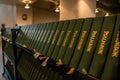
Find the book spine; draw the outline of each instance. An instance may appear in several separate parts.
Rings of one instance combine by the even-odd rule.
[[[50,33],[48,30],[49,34],[47,35],[49,35],[47,39],[46,38],[46,42],[43,47],[44,47],[42,50],[42,54],[47,55],[48,53],[47,52],[49,48],[49,47],[52,43],[52,39],[53,41],[54,37],[56,34],[55,34],[57,30],[58,22],[54,22],[50,24],[52,25],[50,26],[51,25],[47,26],[50,28]],[[44,75],[41,74],[43,73],[45,69],[41,66],[37,66],[41,68],[41,70],[39,74],[40,75],[39,78],[41,76],[42,79]],[[38,77],[34,75],[35,79],[36,78]],[[44,38],[44,40],[45,40],[45,39]]]
[[[41,39],[42,43],[41,41],[41,47],[39,48],[40,50],[40,54],[46,55],[45,54],[44,52],[43,54],[43,49],[45,45],[46,44],[48,43],[45,43],[47,39],[49,36],[48,36],[50,32],[51,31],[55,28],[52,29],[53,23],[47,23],[45,27],[46,27],[45,32],[46,33],[42,33],[45,35],[42,35],[42,41]],[[34,65],[37,66],[33,68],[31,72],[32,72],[31,79],[34,79],[36,72],[36,68],[40,67],[42,71],[43,68],[42,67],[37,65],[37,64]]]
[[[90,68],[89,73],[90,74],[96,77],[100,78],[100,76],[105,60],[105,59],[107,55],[107,50],[108,52],[110,42],[112,37],[115,24],[116,17],[114,16],[108,16],[110,17],[105,17],[102,28],[100,35],[101,34],[99,37],[99,39],[95,53],[92,61],[91,64]]]
[[[43,27],[41,33],[40,31],[40,35],[38,35],[37,39],[38,37],[38,39],[36,43],[35,48],[38,52],[42,51],[40,50],[42,42],[45,36],[47,28],[46,25],[48,24],[45,23],[40,25]]]
[[[60,48],[57,52],[52,55],[52,59],[56,60],[61,59],[63,59],[63,57],[68,46],[69,42],[69,41],[71,37],[72,32],[73,32],[76,20],[71,20],[69,24],[68,25],[67,27],[66,25],[67,28],[65,32],[64,31],[64,36],[61,43],[61,46],[59,46]],[[52,80],[53,78],[51,77],[54,77],[54,79],[58,78],[58,74],[50,70],[50,71],[46,73],[50,73],[52,75],[49,75],[49,79]],[[59,45],[59,41],[58,39],[58,43]],[[63,34],[62,32],[61,34]],[[65,23],[66,23],[66,22],[65,21]],[[61,37],[61,36],[60,35],[60,37]]]
[[[52,40],[52,37],[50,41],[51,41],[51,44],[47,45],[49,44],[46,45],[44,49],[44,53],[47,53],[48,52],[47,56],[50,56],[51,53],[47,51],[52,48],[50,48],[50,45],[56,45],[61,32],[63,26],[63,22],[59,22],[58,25],[56,32],[55,30],[55,34]],[[52,51],[52,50],[51,49],[51,51]]]
[[[55,30],[53,24],[55,23],[50,23],[48,24],[47,25],[47,29],[46,34],[42,42],[41,47],[41,53],[44,54],[46,54],[42,51],[44,51],[44,47],[47,43],[48,39],[50,35],[50,32],[53,31],[54,33]]]
[[[36,38],[38,34],[38,30],[40,30],[40,29],[39,25],[33,25],[34,29],[33,27],[32,33],[30,39],[30,41],[28,41],[29,47],[29,48],[33,49],[35,46],[35,42],[36,44],[35,38]],[[34,45],[34,46],[33,47],[33,45]]]
[[[21,43],[21,41],[24,35],[25,30],[26,32],[27,27],[26,26],[22,26],[19,33],[18,34],[17,39],[16,37],[16,42],[19,43]]]
[[[60,38],[60,33],[65,31],[67,29],[69,22],[70,21],[66,21],[66,23],[65,21],[62,27],[61,25],[62,29],[61,31],[57,30],[59,31],[55,31],[57,32],[54,36],[53,41],[52,39],[52,43],[50,47],[47,55],[50,56],[51,56],[57,43],[59,36]]]
[[[114,32],[110,46],[110,49],[109,50],[107,59],[105,63],[105,67],[104,68],[101,76],[101,80],[119,80],[118,77],[119,77],[118,72],[119,66],[118,68],[119,61],[119,57],[118,56],[120,49],[120,39],[119,41],[120,37],[119,39],[120,33],[119,29],[120,27],[120,15],[116,17],[118,18],[117,19],[115,28]]]
[[[34,31],[38,28],[37,25],[31,25],[32,28],[29,30],[27,42],[26,44],[29,49],[32,49],[35,44],[34,43],[34,39],[33,41],[36,31]]]
[[[29,31],[29,30],[31,27],[27,25],[25,31],[22,33],[24,33],[22,38],[20,42],[21,45],[25,45],[25,44],[27,40],[27,34]]]
[[[84,68],[87,72],[88,71],[92,58],[94,54],[93,54],[95,49],[97,45],[96,45],[100,34],[102,23],[103,25],[103,17],[96,17],[96,19],[95,17],[92,25],[91,30],[89,34],[87,42],[85,46],[85,48],[82,53],[83,53],[82,58],[81,56],[81,61],[79,63],[78,69],[79,71],[80,69],[81,73]]]
[[[40,49],[37,47],[40,47],[40,45],[38,46],[39,43],[41,39],[43,33],[45,29],[44,25],[42,24],[41,24],[37,27],[41,27],[36,31],[38,32],[34,40],[36,41],[34,49],[38,51]]]
[[[92,18],[88,18],[86,19],[85,19],[81,30],[79,34],[79,36],[76,47],[75,48],[73,56],[71,60],[70,65],[72,67],[77,68],[78,65],[82,55],[82,52],[86,43],[88,37],[88,33],[89,34],[92,23]]]
[[[76,21],[77,20],[71,20],[68,27],[66,34],[63,40],[62,45],[59,51],[57,58],[57,61],[59,59],[63,59],[65,52],[69,44],[70,40],[71,37],[73,32]]]
[[[81,30],[83,23],[83,19],[79,19],[81,20],[77,20],[74,27],[75,27],[73,32],[72,33],[72,37],[68,40],[70,40],[69,44],[65,53],[65,55],[63,59],[64,64],[65,64],[69,65],[68,64],[72,65],[70,64],[73,53],[74,50],[76,45],[77,45],[77,41],[79,37],[79,34]]]
[[[37,50],[41,49],[41,48],[42,43],[43,40],[45,36],[48,29],[47,30],[47,25],[49,24],[44,24],[46,23],[42,24],[41,25],[42,29],[40,31],[42,32],[36,31],[36,32],[40,35],[36,36],[37,40],[39,36],[39,40],[36,42],[39,44],[41,44],[41,45],[38,45],[36,48],[36,50],[39,49]],[[32,66],[34,64],[34,66],[35,66],[39,67],[35,64],[34,63],[35,62],[33,61],[30,62],[33,63],[33,64],[32,65],[30,63],[28,66],[28,70],[29,68],[28,72],[29,70],[31,74],[30,75],[31,80],[32,79],[35,73],[35,71],[36,67],[34,67]],[[34,43],[34,48],[36,46]],[[31,31],[30,30],[30,32],[31,32]],[[32,44],[32,46],[33,46],[33,45]]]
[[[45,27],[45,29],[39,42],[39,51],[42,55],[43,53],[42,52],[43,46],[42,48],[42,44],[45,44],[43,43],[45,36],[46,38],[47,33],[49,29],[50,28],[46,25],[49,25],[49,23],[44,23]]]
[[[62,45],[62,43],[65,37],[65,35],[67,31],[69,25],[69,21],[64,21],[63,24],[61,32],[56,43],[55,48],[52,54],[48,51],[49,55],[48,53],[48,56],[51,56],[52,59],[56,59],[60,48]],[[51,70],[50,68],[47,72],[47,70],[45,71],[46,75],[44,78],[46,78],[44,79],[48,78],[54,75],[53,73],[55,72],[51,72]],[[51,76],[49,75],[50,73],[51,75]]]
[[[43,51],[45,55],[48,55],[48,50],[49,50],[52,43],[52,39],[53,41],[54,37],[56,34],[55,34],[57,30],[58,24],[58,22],[54,22],[56,23],[53,23],[53,26],[49,36],[48,37],[47,42],[46,40],[46,45],[44,47]]]

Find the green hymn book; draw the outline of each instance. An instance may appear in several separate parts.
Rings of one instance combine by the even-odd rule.
[[[55,56],[58,55],[59,49],[62,45],[62,43],[64,39],[66,33],[70,22],[68,21],[63,21],[61,26],[62,28],[62,29],[58,37],[58,39],[55,46],[53,52],[50,47],[47,55],[48,56],[53,59],[55,60]],[[42,78],[48,78],[50,75],[50,71],[52,70],[48,69],[50,70],[46,69],[44,72],[44,74],[45,74],[47,75]],[[51,71],[51,75],[52,77],[52,73]],[[60,23],[61,23],[61,22],[60,21]]]
[[[76,45],[77,45],[78,37],[79,39],[79,34],[81,30],[83,23],[83,19],[79,19],[78,20],[77,19],[75,24],[74,28],[75,26],[73,33],[72,31],[72,35],[70,39],[69,38],[70,41],[65,53],[63,54],[65,54],[63,58],[63,63],[68,65],[71,61],[72,56]]]
[[[31,31],[31,29],[33,29],[33,26],[30,26],[28,27],[26,26],[27,29],[25,29],[23,30],[21,29],[24,33],[21,40],[24,40],[25,39],[27,40],[27,38],[30,38],[30,31]],[[18,71],[24,71],[24,67],[22,68],[20,67],[19,66],[22,66],[20,65],[17,67]],[[28,65],[28,64],[25,64],[25,62],[24,59],[23,59],[22,65]],[[30,63],[29,66],[27,66],[27,68],[26,69],[29,69],[28,67],[31,67]],[[26,44],[26,42],[23,41],[23,44]],[[24,76],[27,77],[27,75],[23,74]],[[23,55],[24,53],[22,53]],[[19,70],[19,69],[21,69]],[[25,58],[26,59],[26,58]],[[31,70],[31,69],[30,69]]]
[[[25,32],[22,39],[21,40],[21,45],[26,45],[27,47],[27,40],[28,42],[30,35],[29,37],[30,32],[29,32],[33,27],[31,25],[29,25],[25,27],[27,27],[26,31],[25,29]]]
[[[34,49],[38,51],[40,46],[42,45],[39,45],[41,38],[44,32],[45,28],[45,26],[44,28],[45,24],[41,24],[37,27],[40,27],[38,31],[37,29],[37,34],[34,39],[36,42],[34,48]]]
[[[70,22],[67,29],[66,33],[61,44],[62,44],[58,52],[59,53],[53,53],[58,55],[54,56],[53,55],[53,59],[58,60],[59,59],[63,60],[63,58],[67,49],[68,45],[69,47],[70,40],[74,31],[75,26],[76,22],[76,20],[70,20]],[[56,79],[58,77],[58,73],[54,72],[50,74],[53,74],[50,76],[50,80],[51,80],[54,75],[55,75],[54,79]],[[64,62],[63,61],[63,63],[64,63]]]
[[[29,48],[34,49],[36,41],[35,39],[38,34],[39,30],[41,29],[40,25],[36,24],[38,25],[33,25],[34,28],[32,29],[31,38],[28,42],[29,46]]]
[[[26,44],[29,49],[33,49],[33,48],[35,44],[33,43],[35,43],[34,38],[36,31],[36,30],[38,27],[37,26],[39,25],[31,25],[31,29],[29,30],[27,42]]]
[[[39,36],[35,36],[37,37],[36,45],[35,43],[35,48],[38,52],[42,51],[40,50],[42,43],[42,42],[47,32],[45,31],[49,30],[47,28],[47,23],[44,23],[40,25],[43,27]]]
[[[104,20],[101,32],[99,37],[99,41],[98,41],[94,56],[92,61],[91,64],[89,71],[89,75],[90,74],[98,78],[100,78],[101,73],[103,68],[106,57],[108,52],[110,43],[112,38],[113,32],[115,26],[116,16],[107,16],[109,17],[105,17]]]
[[[118,70],[119,66],[118,68],[119,61],[118,63],[119,57],[118,56],[120,49],[120,42],[119,38],[120,34],[120,15],[118,15],[117,18],[116,24],[114,32],[112,39],[112,41],[110,45],[110,49],[109,50],[107,59],[105,65],[104,69],[102,73],[101,80],[119,80],[118,77]]]
[[[46,43],[51,31],[56,27],[52,25],[54,24],[52,23],[46,23],[46,32],[43,39],[41,43],[41,45],[39,49],[41,50],[40,53],[41,54],[45,55],[46,54],[42,52],[45,50],[43,50],[45,45],[48,43]],[[33,68],[31,72],[34,74],[31,75],[31,79],[34,79],[38,73],[36,70],[36,68],[38,68],[39,67],[41,71],[42,69],[42,67],[40,65],[34,64],[36,67],[34,67],[34,70]],[[42,36],[43,36],[43,35],[42,34]],[[39,41],[38,40],[38,42],[39,42]]]
[[[94,49],[95,51],[96,46],[100,33],[103,22],[103,17],[97,17],[95,18],[94,18],[90,33],[89,34],[87,42],[85,48],[82,53],[83,53],[82,58],[81,56],[81,61],[79,63],[78,70],[82,71],[84,68],[87,72],[88,71],[92,58],[94,54]]]
[[[55,31],[57,30],[57,27],[60,28],[59,30],[60,30],[62,25],[63,25],[63,22],[60,23],[56,22],[54,22],[52,26],[53,26],[51,31],[50,32],[48,39],[47,38],[45,46],[43,50],[44,55],[45,53],[46,55],[49,48],[54,35],[55,35]],[[59,24],[60,26],[57,25]]]
[[[74,22],[74,27],[73,25],[74,28],[71,34],[71,37],[69,38],[68,47],[67,45],[66,50],[64,54],[63,58],[61,58],[63,63],[68,65],[70,63],[71,59],[72,56],[77,42],[78,40],[79,34],[81,30],[83,23],[83,19],[79,19]],[[63,77],[58,75],[56,72],[55,77],[56,75],[55,79],[59,78],[57,79],[59,80],[63,80]],[[52,79],[52,78],[51,77],[51,79]]]
[[[73,54],[74,53],[74,50],[76,47],[75,47],[78,44],[79,41],[78,41],[80,39],[80,34],[81,34],[82,30],[85,30],[86,27],[86,30],[88,29],[91,29],[89,27],[86,26],[91,25],[92,22],[92,19],[87,19],[84,21],[84,23],[81,22],[81,24],[79,24],[79,26],[76,26],[76,24],[74,26],[76,26],[74,29],[74,30],[77,30],[75,29],[77,27],[78,30],[78,27],[79,27],[80,30],[79,30],[80,32],[79,32],[79,35],[77,37],[75,43],[73,44],[73,42],[71,41],[73,37],[75,37],[76,32],[74,34],[71,35],[71,38],[69,39],[69,44],[68,44],[68,47],[66,48],[66,51],[65,51],[63,56],[61,56],[61,58],[58,57],[58,59],[62,59],[62,61],[64,64],[67,64],[67,65],[70,64],[70,66],[72,66],[73,67],[74,64],[75,64],[76,62],[71,62],[71,58],[73,60],[76,58],[74,57],[74,59],[73,58],[72,56],[75,55]],[[61,76],[59,76],[59,80],[63,78]],[[83,34],[85,32],[86,35],[86,31],[83,31]],[[72,45],[74,45],[74,47]],[[79,56],[78,54],[77,56]],[[77,22],[77,19],[76,22]],[[89,22],[87,23],[87,22]],[[81,28],[83,28],[81,29]],[[74,35],[72,36],[72,35]],[[69,50],[71,50],[69,51]],[[64,57],[62,58],[62,57]],[[90,24],[89,24],[90,23]],[[74,31],[73,32],[74,32]],[[85,36],[85,35],[84,36]],[[81,41],[82,42],[82,41]],[[81,43],[80,43],[81,44]],[[72,47],[73,47],[73,48]],[[71,51],[71,52],[70,51]],[[73,52],[72,52],[73,51]],[[63,53],[62,54],[63,54]],[[73,65],[72,64],[73,64]],[[57,77],[56,78],[57,78]]]
[[[63,27],[62,25],[58,25],[61,26],[62,30],[57,30],[54,36],[51,44],[47,55],[51,57],[53,53],[55,47],[60,36],[60,33],[66,31],[67,27],[68,29],[69,21],[65,21],[67,22],[64,22]]]
[[[75,48],[74,53],[71,59],[70,66],[76,68],[77,68],[77,67],[82,55],[82,51],[84,50],[84,47],[86,43],[88,36],[92,23],[92,18],[86,18],[88,19],[84,19],[84,21],[81,31],[80,30],[79,36],[76,47]]]
[[[49,23],[46,23],[42,24],[46,26],[44,26],[45,28],[42,35],[40,40],[39,41],[38,46],[39,44],[39,49],[38,49],[41,54],[43,54],[42,51],[42,44],[45,44],[43,43],[45,36],[46,38],[47,33],[49,29],[48,27]]]
[[[52,53],[51,52],[47,55],[50,56],[51,56],[51,58],[55,59],[55,58],[58,54],[59,50],[61,46],[61,44],[65,35],[66,31],[68,27],[69,21],[64,21],[60,22],[62,24],[61,27],[62,28],[60,32],[59,31],[59,35],[57,41],[52,40],[54,41],[54,44],[56,41],[55,47]]]
[[[23,52],[19,61],[19,65],[18,63],[17,68],[18,73],[22,74],[19,76],[23,76],[21,77],[27,80],[30,80],[31,72],[33,68],[34,65],[32,65],[33,63],[33,57],[25,53],[25,55]]]
[[[63,39],[61,47],[59,51],[58,52],[58,56],[57,54],[56,60],[61,59],[62,61],[65,54],[66,50],[69,45],[70,41],[70,39],[72,36],[72,34],[74,30],[76,22],[76,20],[71,20],[70,22],[67,30],[64,38]]]
[[[45,24],[39,24],[38,29],[36,29],[36,34],[34,38],[34,42],[36,43],[30,45],[34,45],[34,49],[38,51],[38,50],[41,46],[40,44],[38,49],[38,44],[40,43],[42,36],[46,27],[45,28]]]
[[[22,39],[25,34],[25,30],[26,31],[28,27],[26,26],[22,26],[19,33],[18,34],[17,39],[16,37],[16,42],[19,43],[21,43]]]
[[[46,47],[47,46],[51,43],[51,42],[50,40],[49,44],[47,43],[50,39],[51,41],[52,40],[52,36],[53,37],[57,27],[58,23],[58,22],[55,23],[53,22],[49,23],[48,23],[46,27],[48,28],[46,32],[46,35],[45,35],[43,40],[41,44],[41,47],[38,49],[42,50],[39,52],[44,55],[47,55],[47,51],[48,51]],[[37,67],[41,68],[40,69],[39,75],[41,75],[44,69],[42,66],[38,65]],[[38,73],[36,73],[38,71],[33,71],[34,73],[31,77],[32,78],[37,78],[36,75],[37,74],[38,76]],[[42,36],[43,36],[43,35],[42,34]],[[46,49],[46,50],[45,51],[45,49]]]
[[[55,31],[54,35],[53,32],[50,34],[48,39],[47,42],[49,42],[49,43],[45,45],[43,52],[44,54],[50,57],[49,55],[50,53],[48,55],[48,51],[50,48],[51,50],[50,45],[54,44],[55,45],[61,31],[62,30],[63,22],[59,22],[59,24],[58,22],[54,22],[54,24],[58,24],[58,25],[53,27],[58,29],[55,30]],[[44,77],[44,73],[45,73],[47,69],[43,69],[42,68],[41,73],[38,74],[40,75],[39,78],[42,76],[42,79]],[[37,78],[36,76],[35,78]],[[53,29],[52,28],[52,30],[53,30]]]
[[[42,42],[40,43],[42,43],[40,49],[41,49],[41,53],[44,54],[46,53],[43,53],[44,47],[47,43],[48,39],[50,35],[50,31],[51,32],[56,30],[53,30],[57,28],[55,27],[56,25],[54,27],[53,23],[49,23],[45,26],[47,27],[46,34],[44,37]]]
[[[28,40],[27,40],[29,36],[28,33],[29,35],[29,30],[33,27],[31,25],[27,25],[25,31],[24,30],[23,35],[20,42],[21,45],[25,45],[28,46],[26,45]]]

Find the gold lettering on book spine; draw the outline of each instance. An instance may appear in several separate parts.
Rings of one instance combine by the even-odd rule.
[[[63,35],[65,31],[62,31],[60,35],[59,39],[57,43],[57,45],[59,45]]]
[[[119,32],[118,32],[115,42],[114,49],[113,50],[112,57],[118,57],[118,54],[120,49],[120,45],[119,36]]]
[[[57,30],[55,34],[54,38],[52,42],[53,45],[54,43],[56,38],[59,32],[59,30]]]
[[[40,36],[36,39],[35,40],[39,41],[40,39],[41,33],[43,33],[43,30],[39,32],[40,34]]]
[[[44,40],[44,44],[46,40],[50,32],[50,31],[49,29]]]
[[[34,30],[32,30],[29,32],[28,33],[29,36],[27,36],[31,39],[34,38],[30,36],[33,36],[34,32]]]
[[[69,37],[71,31],[68,31],[66,35],[65,39],[62,46],[64,47],[65,46],[67,41],[68,41],[68,37]]]
[[[42,37],[40,42],[42,42],[43,38],[43,35]],[[43,34],[44,35],[46,33],[46,29]]]
[[[35,40],[39,41],[41,37],[36,38]],[[40,33],[40,37],[43,32],[43,29]]]
[[[54,32],[54,31],[53,29],[47,42],[48,43],[49,43],[52,36]]]
[[[92,48],[96,34],[97,34],[97,31],[93,31],[91,36],[90,39],[87,49],[87,52],[90,52]]]
[[[102,56],[104,48],[109,32],[110,31],[104,31],[102,39],[100,45],[98,52],[98,54],[101,54]]]
[[[78,47],[77,49],[80,50],[85,36],[87,32],[88,31],[84,31],[83,30],[82,35],[79,42]]]
[[[70,44],[69,48],[72,48],[73,45],[76,37],[78,33],[78,31],[74,31],[74,32],[71,43]]]

